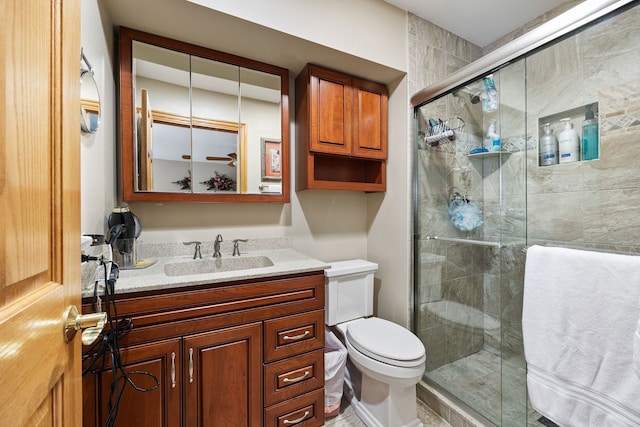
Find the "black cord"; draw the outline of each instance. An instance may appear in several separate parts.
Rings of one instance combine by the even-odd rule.
[[[115,295],[115,286],[119,273],[118,265],[111,262],[111,272],[107,278],[107,263],[103,263],[105,282],[104,299],[109,329],[102,331],[103,340],[94,342],[83,354],[83,375],[90,373],[97,375],[106,370],[109,361],[112,379],[108,404],[108,412],[104,427],[114,427],[117,418],[121,400],[127,385],[131,385],[136,391],[145,392],[154,390],[160,387],[159,379],[152,373],[145,371],[136,371],[126,372],[120,356],[119,341],[129,333],[133,327],[132,317],[125,317],[119,318],[117,310]],[[152,378],[155,384],[147,388],[138,386],[131,377],[133,375],[144,375]],[[94,307],[99,305],[98,287],[99,281],[94,282]],[[122,386],[118,383],[122,382]]]

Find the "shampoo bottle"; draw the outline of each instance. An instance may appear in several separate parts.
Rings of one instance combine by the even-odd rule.
[[[490,123],[484,142],[484,146],[490,151],[499,152],[501,147],[500,135],[496,131],[496,122],[495,120]]]
[[[556,164],[558,164],[558,142],[556,136],[552,132],[550,123],[544,124],[544,135],[540,138],[539,145],[539,166],[546,166]]]
[[[578,161],[580,157],[579,154],[579,149],[580,145],[578,133],[574,130],[569,117],[561,120],[565,122],[563,131],[558,135],[559,159],[559,163],[566,163]]]
[[[598,121],[594,114],[593,109],[592,111],[593,104],[591,104],[586,106],[585,119],[582,126],[582,160],[593,160],[599,158],[599,149],[598,126]]]

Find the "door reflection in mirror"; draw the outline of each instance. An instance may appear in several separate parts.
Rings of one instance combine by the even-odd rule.
[[[136,192],[189,193],[259,193],[263,180],[273,180],[274,176],[280,176],[280,152],[269,155],[271,167],[278,168],[265,177],[260,168],[264,164],[260,141],[263,135],[274,135],[276,140],[281,139],[282,117],[282,76],[183,53],[133,40],[133,85],[135,89],[135,160]]]
[[[120,185],[122,201],[175,202],[290,202],[289,86],[288,70],[266,63],[128,28],[119,27],[119,63]],[[281,183],[265,193],[262,169],[261,138],[267,137],[282,141],[279,153]],[[169,130],[169,136],[163,136],[168,127],[185,128]]]

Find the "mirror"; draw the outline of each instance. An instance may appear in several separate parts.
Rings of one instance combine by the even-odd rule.
[[[202,47],[126,28],[120,28],[120,140],[121,188],[123,201],[134,201],[289,202],[288,70]]]
[[[81,50],[81,73],[80,77],[81,97],[81,130],[86,133],[93,134],[98,130],[100,123],[101,115],[101,111],[100,97],[98,87],[94,77],[94,73],[93,68]]]

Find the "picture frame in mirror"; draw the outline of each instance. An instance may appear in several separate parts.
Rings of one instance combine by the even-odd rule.
[[[261,176],[263,181],[280,181],[282,178],[282,160],[281,141],[277,139],[263,138],[261,140],[261,159],[262,157],[261,166]]]

